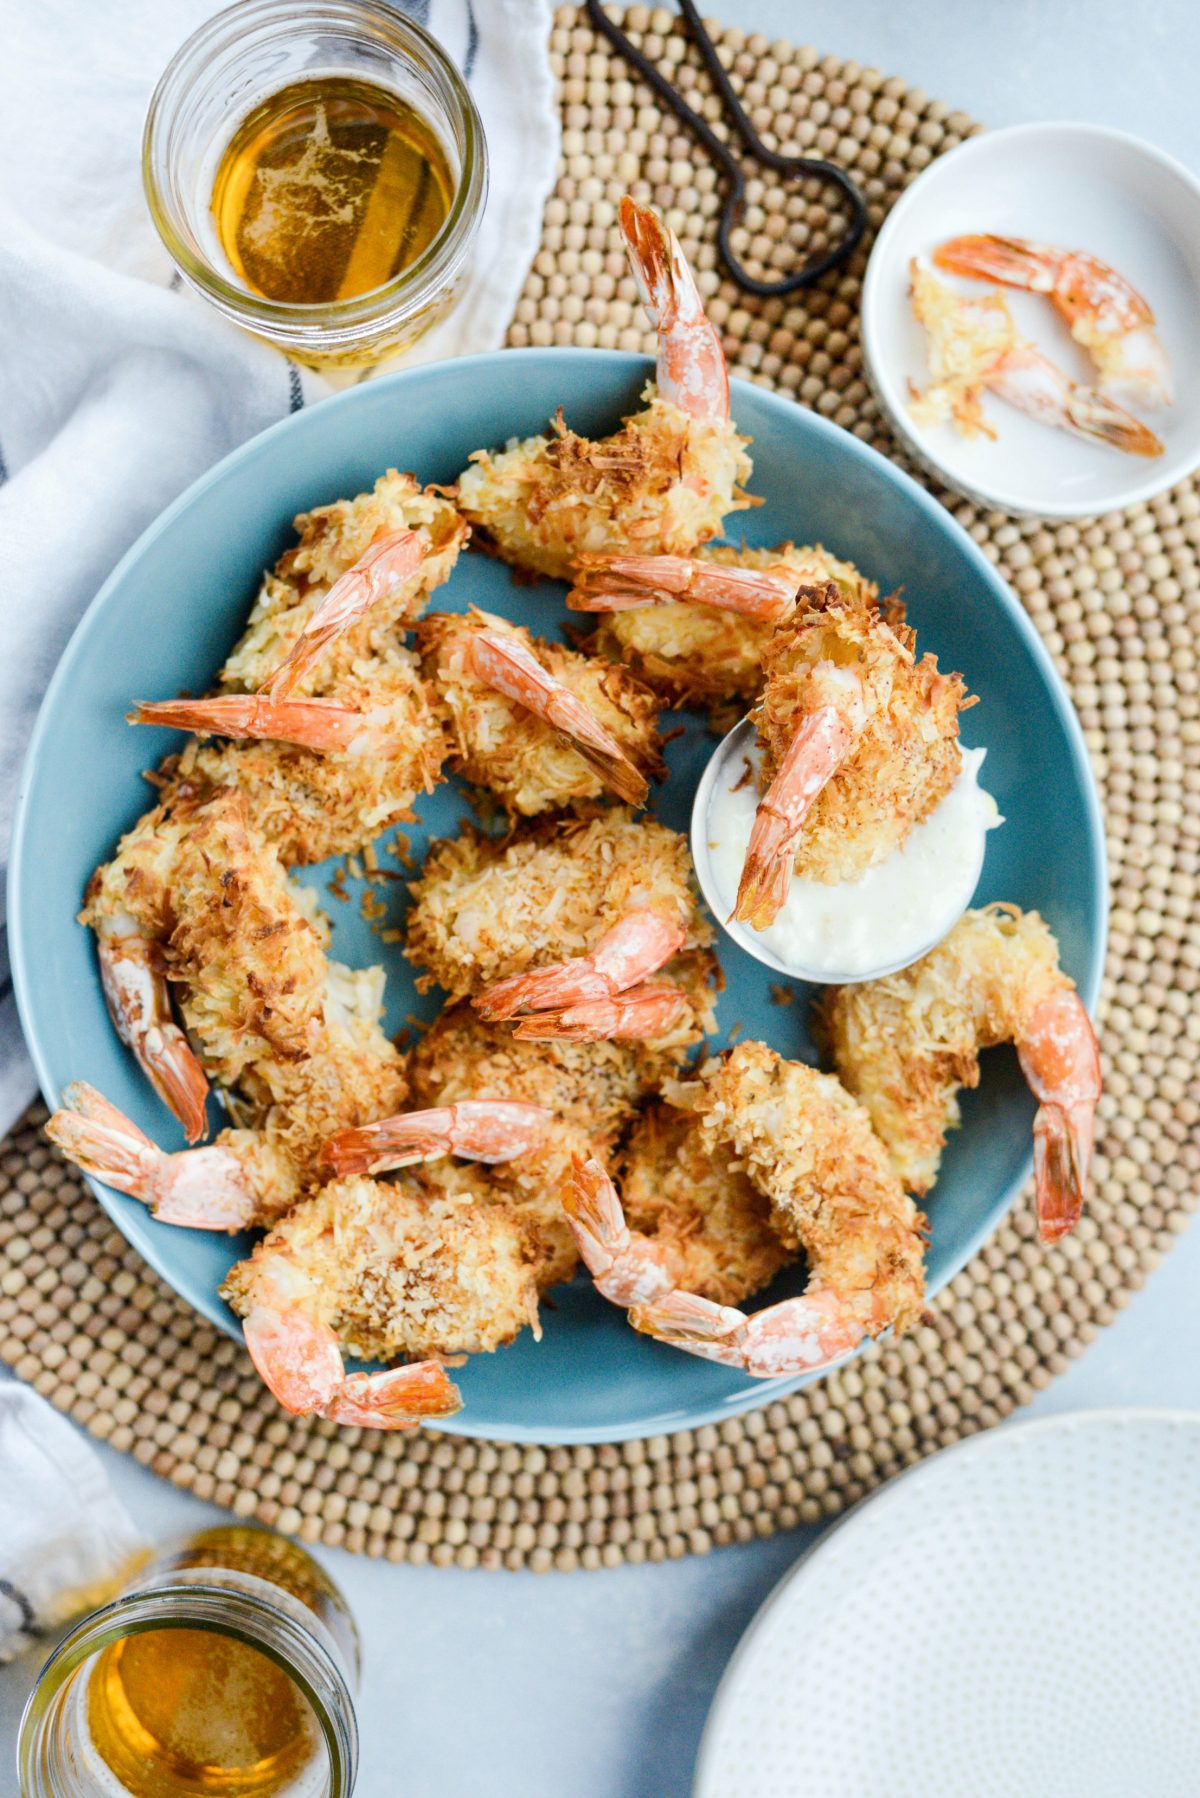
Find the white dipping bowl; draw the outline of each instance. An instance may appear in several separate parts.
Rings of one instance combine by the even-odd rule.
[[[862,302],[862,338],[866,368],[882,408],[899,437],[934,476],[974,501],[1009,513],[1059,519],[1090,517],[1149,499],[1200,467],[1200,182],[1167,154],[1122,132],[1078,122],[1025,124],[973,137],[929,165],[892,209],[876,241],[867,267]],[[1091,252],[1119,271],[1148,300],[1171,366],[1176,398],[1168,409],[1132,408],[1162,440],[1165,452],[1154,460],[1137,457],[1039,423],[992,396],[985,396],[984,411],[998,433],[996,440],[963,437],[954,425],[917,426],[909,413],[909,382],[923,390],[929,381],[926,332],[913,315],[908,293],[910,259],[928,258],[937,245],[951,236],[979,232],[1015,236]],[[1045,297],[1003,288],[1017,327],[1073,379],[1091,385],[1097,371]],[[987,285],[936,272],[963,294],[981,294]]]
[[[879,978],[912,965],[940,942],[971,903],[986,853],[986,832],[980,832],[978,851],[969,880],[964,882],[950,907],[944,908],[925,939],[909,945],[901,955],[870,966],[842,969],[820,964],[806,966],[784,961],[754,928],[730,918],[730,903],[717,878],[711,851],[710,811],[715,793],[738,777],[734,770],[753,760],[757,738],[753,722],[747,717],[723,738],[708,763],[696,791],[691,817],[690,844],[697,879],[709,909],[730,940],[757,960],[790,980],[821,985],[849,985]],[[830,887],[830,893],[854,889]]]

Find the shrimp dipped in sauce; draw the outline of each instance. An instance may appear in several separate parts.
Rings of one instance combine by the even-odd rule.
[[[959,1123],[958,1091],[979,1083],[979,1050],[1006,1042],[1015,1043],[1023,1073],[1038,1103],[1034,1132],[1038,1222],[1043,1241],[1055,1242],[1072,1229],[1082,1214],[1101,1079],[1098,1046],[1086,1009],[1060,965],[1057,941],[1038,913],[996,904],[967,912],[937,948],[901,973],[828,992],[818,1010],[819,1023],[840,1079],[865,1106],[904,1186],[922,1196],[936,1180],[947,1131]]]
[[[670,705],[714,707],[757,697],[763,681],[763,660],[776,625],[792,613],[799,588],[834,582],[849,600],[862,593],[874,603],[878,592],[850,563],[840,561],[821,548],[786,543],[767,549],[709,544],[691,557],[609,554],[584,557],[577,567],[566,604],[574,610],[603,614],[587,648],[626,665]]]
[[[933,252],[933,262],[940,268],[967,277],[997,281],[1006,286],[1045,295],[1099,370],[1099,390],[1131,404],[1165,408],[1173,399],[1169,362],[1155,328],[1155,315],[1146,301],[1120,273],[1094,255],[992,234],[974,234],[948,239]]]
[[[903,607],[893,598],[882,613],[862,593],[850,599],[833,584],[801,592],[793,615],[776,629],[765,654],[763,692],[753,715],[763,755],[762,788],[733,916],[762,930],[784,906],[793,872],[829,884],[854,881],[902,845],[912,827],[926,819],[953,786],[963,766],[958,739],[958,712],[971,704],[960,676],[940,673],[934,655],[915,656],[915,633],[905,625]]]
[[[901,1186],[865,1111],[835,1078],[783,1059],[761,1043],[745,1042],[704,1066],[694,1081],[667,1084],[666,1096],[672,1104],[697,1115],[701,1151],[741,1172],[769,1202],[771,1226],[787,1248],[803,1248],[810,1267],[805,1293],[751,1314],[679,1287],[641,1299],[629,1310],[632,1326],[665,1342],[763,1378],[788,1377],[825,1368],[855,1348],[866,1337],[910,1328],[922,1317],[924,1300],[923,1219]],[[599,1185],[597,1176],[584,1170],[584,1192]]]
[[[425,971],[418,985],[438,984],[454,997],[469,996],[483,1018],[516,1022],[517,1037],[538,1039],[603,1037],[651,1040],[688,1027],[693,1042],[712,1027],[711,998],[695,1007],[696,975],[709,965],[712,930],[697,906],[686,839],[656,822],[638,820],[616,807],[594,817],[546,820],[498,841],[471,830],[433,846],[413,893],[405,954]],[[671,973],[680,956],[693,976],[678,984]]]
[[[431,613],[416,629],[425,677],[439,695],[447,720],[452,765],[466,780],[494,794],[511,816],[530,816],[610,793],[635,806],[645,802],[649,777],[660,778],[664,772],[657,732],[658,701],[640,682],[615,665],[533,637],[526,629],[472,607],[468,613]]]
[[[611,550],[686,555],[721,532],[724,517],[753,503],[741,489],[752,471],[745,443],[730,419],[728,378],[719,335],[706,318],[696,284],[673,233],[649,210],[626,196],[620,205],[620,227],[638,291],[658,336],[656,382],[645,389],[643,410],[631,416],[609,437],[591,441],[568,430],[559,417],[555,435],[514,440],[500,453],[477,452],[457,483],[458,506],[477,532],[506,561],[524,570],[567,580],[582,556]]]
[[[227,1277],[220,1292],[242,1319],[247,1348],[263,1381],[286,1410],[368,1428],[395,1429],[453,1414],[460,1407],[459,1396],[441,1361],[446,1357],[493,1350],[536,1321],[536,1293],[517,1229],[508,1213],[428,1194],[411,1176],[384,1183],[358,1176],[334,1181],[298,1204]],[[346,1375],[345,1354],[386,1361],[405,1355],[413,1363],[382,1371]]]
[[[415,795],[432,790],[439,778],[446,750],[437,703],[422,680],[416,658],[398,634],[417,617],[430,592],[449,577],[468,532],[451,503],[418,485],[413,477],[388,471],[370,492],[297,517],[300,541],[267,576],[243,636],[221,671],[218,692],[210,697],[141,703],[130,721],[192,731],[196,738],[162,766],[168,788],[192,792],[231,784],[245,793],[252,815],[289,865],[310,863],[360,848],[390,824],[409,817]]]
[[[1018,332],[1002,293],[992,292],[973,299],[960,296],[915,259],[911,266],[911,296],[914,313],[928,334],[931,383],[923,393],[914,393],[910,410],[917,423],[931,426],[951,420],[965,436],[996,436],[984,414],[982,400],[985,391],[1047,424],[1133,454],[1150,457],[1162,454],[1163,445],[1153,432],[1102,389],[1078,385]]]

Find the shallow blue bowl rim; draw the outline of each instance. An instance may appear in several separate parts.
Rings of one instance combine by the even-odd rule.
[[[322,399],[317,407],[289,414],[231,451],[168,505],[125,552],[88,605],[65,646],[40,707],[22,767],[14,816],[6,895],[6,915],[10,966],[19,1018],[43,1097],[52,1109],[59,1101],[36,1020],[36,974],[25,951],[22,895],[29,816],[26,801],[31,772],[98,616],[120,589],[129,568],[209,488],[295,430],[311,428],[306,420],[355,406],[361,394],[400,389],[415,375],[428,379],[436,365],[422,364],[383,375]],[[871,445],[812,410],[771,389],[734,378],[730,382],[731,408],[736,418],[739,391],[783,417],[803,419],[802,428],[837,444],[879,471],[907,497],[925,524],[954,541],[1026,644],[1063,731],[1086,812],[1091,849],[1089,906],[1099,925],[1079,991],[1089,1013],[1094,1014],[1104,969],[1108,924],[1108,881],[1103,814],[1079,719],[1050,654],[1020,602],[964,528],[925,488]],[[487,1434],[455,1418],[437,1426],[441,1431],[489,1440],[571,1445],[631,1440],[707,1425],[768,1404],[819,1377],[808,1374],[780,1380],[746,1380],[745,1390],[727,1395],[720,1403],[657,1413],[650,1419],[599,1428],[510,1424]],[[440,366],[486,371],[522,360],[588,361],[601,378],[604,368],[628,375],[641,366],[652,372],[648,359],[634,352],[561,346],[506,349],[460,358]],[[1019,1173],[998,1195],[985,1217],[929,1291],[931,1298],[956,1276],[1009,1212],[1032,1167],[1032,1146]],[[203,1308],[179,1289],[168,1258],[138,1244],[138,1252],[176,1295],[229,1337],[241,1339],[241,1329],[229,1315]],[[116,1227],[125,1233],[102,1182],[86,1174],[87,1183]]]

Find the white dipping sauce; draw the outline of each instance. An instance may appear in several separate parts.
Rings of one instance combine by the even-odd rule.
[[[963,749],[961,775],[930,817],[912,829],[904,845],[855,882],[831,885],[792,876],[787,902],[772,924],[762,932],[737,922],[726,926],[746,946],[760,946],[797,975],[817,980],[859,978],[915,960],[943,937],[970,904],[983,858],[986,833],[1003,822],[993,797],[978,785],[985,749]],[[746,774],[746,756],[731,755],[725,781],[715,784],[707,813],[707,837],[711,871],[725,924],[733,911],[759,796],[757,781]]]

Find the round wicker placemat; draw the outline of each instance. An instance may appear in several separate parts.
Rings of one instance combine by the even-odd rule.
[[[90,1431],[195,1494],[309,1540],[418,1563],[570,1569],[675,1557],[832,1516],[890,1474],[958,1438],[996,1423],[1064,1368],[1139,1287],[1195,1207],[1200,1186],[1197,867],[1200,832],[1200,730],[1196,646],[1200,638],[1200,497],[1191,483],[1150,504],[1080,526],[1019,522],[940,496],[1017,589],[1067,681],[1084,724],[1107,808],[1114,906],[1102,1014],[1107,1083],[1089,1212],[1073,1236],[1051,1251],[1035,1242],[1029,1197],[932,1307],[932,1322],[905,1340],[875,1347],[845,1371],[788,1399],[716,1426],[625,1445],[542,1449],[439,1436],[375,1435],[289,1419],[263,1391],[239,1347],[202,1324],[140,1261],[77,1178],[43,1143],[37,1107],[0,1149],[0,1358]],[[768,302],[747,301],[717,275],[712,240],[717,186],[688,141],[571,8],[560,10],[552,37],[564,121],[563,167],[509,342],[650,347],[613,229],[618,196],[629,185],[666,210],[697,270],[737,374],[787,392],[897,456],[863,380],[855,317],[866,248],[819,292]],[[975,128],[967,118],[880,72],[715,26],[714,33],[758,127],[782,149],[813,150],[847,165],[865,186],[874,227],[909,178]],[[820,197],[769,191],[752,181],[745,225],[751,251],[781,270],[827,226]],[[703,105],[704,81],[669,13],[635,6],[624,17],[631,34]]]

